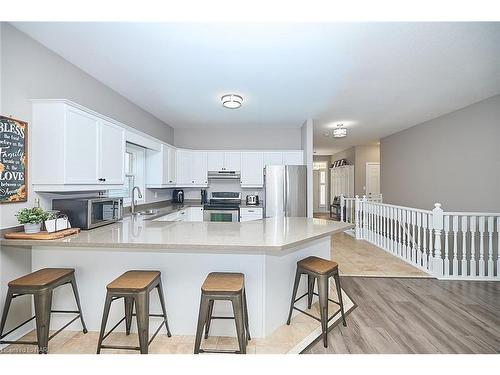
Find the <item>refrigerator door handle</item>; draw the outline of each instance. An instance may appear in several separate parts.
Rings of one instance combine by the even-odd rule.
[[[287,210],[288,202],[289,190],[288,171],[287,167],[285,165],[284,172],[284,197],[283,206],[284,216],[287,217]]]

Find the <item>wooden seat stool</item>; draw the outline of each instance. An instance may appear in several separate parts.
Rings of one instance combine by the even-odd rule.
[[[227,273],[213,272],[208,275],[201,288],[201,297],[196,335],[194,350],[194,354],[203,353],[233,353],[246,354],[246,346],[251,339],[249,329],[247,304],[244,280],[244,275],[240,273]],[[205,339],[208,337],[211,321],[214,319],[234,319],[235,321],[239,350],[235,351],[227,351],[205,350],[200,348],[203,332]],[[214,300],[224,300],[231,301],[234,313],[234,317],[218,316],[213,316]]]
[[[97,350],[98,355],[102,349],[114,349],[137,350],[142,354],[147,354],[149,346],[159,332],[163,325],[165,325],[168,337],[171,337],[170,329],[168,324],[160,271],[129,270],[107,285],[107,290]],[[114,345],[103,345],[103,341],[125,320],[126,335],[130,334],[131,325],[133,316],[137,318],[137,322],[139,341],[139,347]],[[112,301],[124,298],[125,316],[113,326],[109,332],[105,334],[105,330]],[[157,290],[162,310],[162,314],[150,314],[149,309],[150,293],[153,289]],[[164,319],[151,338],[149,340],[149,317],[160,317]],[[136,313],[133,313],[135,304]]]
[[[344,313],[344,307],[342,297],[338,267],[337,263],[332,261],[313,256],[310,256],[297,262],[297,267],[291,302],[288,319],[286,324],[290,325],[291,318],[293,309],[297,310],[307,315],[312,318],[321,322],[324,348],[328,346],[327,340],[328,322],[336,316],[340,312],[342,317],[343,325],[347,326]],[[295,303],[307,295],[308,299],[308,309],[311,309],[313,295],[319,296],[320,314],[320,319],[305,311],[295,307]],[[300,297],[296,298],[297,291],[302,274],[308,275],[308,291]],[[334,277],[337,292],[338,302],[328,298],[329,282],[329,277]],[[340,310],[328,318],[328,301],[332,302],[340,306]],[[314,293],[314,288],[316,280],[318,285],[318,293]]]
[[[45,268],[13,280],[8,283],[8,289],[6,299],[0,324],[0,344],[16,344],[37,345],[39,354],[48,354],[48,342],[65,328],[76,320],[80,318],[84,333],[88,332],[83,318],[75,276],[75,270],[70,268]],[[12,300],[23,295],[33,295],[34,301],[35,315],[6,333],[3,333]],[[52,295],[54,289],[65,284],[71,284],[77,307],[77,310],[52,310]],[[37,341],[18,341],[2,340],[7,336],[34,319],[36,324]],[[50,320],[52,313],[72,313],[77,314],[74,318],[53,334],[49,336]]]

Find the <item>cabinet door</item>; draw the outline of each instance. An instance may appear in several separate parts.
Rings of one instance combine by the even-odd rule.
[[[99,178],[103,179],[102,184],[124,184],[124,169],[125,145],[124,130],[118,126],[103,120],[100,125],[99,150],[99,159],[100,163]]]
[[[202,222],[203,220],[203,207],[190,207],[189,210],[189,220],[195,222]]]
[[[177,185],[183,186],[192,185],[191,171],[193,167],[192,164],[192,154],[190,151],[182,150],[177,150],[176,159],[176,172],[177,182],[176,180]]]
[[[264,167],[270,165],[283,165],[283,153],[281,152],[264,152]]]
[[[98,118],[77,109],[68,108],[66,113],[65,134],[65,183],[72,184],[96,184],[100,183],[98,174],[99,164],[99,141],[99,128],[100,122]]]
[[[241,152],[241,186],[263,186],[263,152]]]
[[[174,148],[168,147],[165,146],[164,154],[164,158],[166,158],[166,160],[164,160],[164,168],[167,168],[164,172],[165,176],[165,183],[168,184],[175,184],[176,182],[176,151]]]
[[[239,152],[225,152],[224,155],[224,166],[225,170],[234,171],[240,171],[241,169],[241,153]]]
[[[286,165],[302,165],[304,164],[303,159],[303,151],[285,151],[287,152],[283,152],[283,164]]]
[[[192,172],[192,183],[196,185],[202,185],[207,184],[208,180],[207,179],[207,152],[201,151],[193,151],[192,154],[192,164],[191,168]]]
[[[207,165],[208,171],[219,171],[223,170],[224,166],[224,152],[220,151],[208,151],[207,154]]]

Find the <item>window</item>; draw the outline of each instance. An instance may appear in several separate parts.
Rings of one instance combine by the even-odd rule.
[[[123,202],[124,206],[130,206],[132,197],[132,190],[135,186],[139,187],[143,195],[143,198],[139,199],[136,194],[136,201],[141,204],[145,199],[145,155],[146,151],[145,148],[129,143],[126,144],[124,170],[125,168],[125,181],[123,189],[117,190],[109,190],[109,196],[123,197]]]
[[[317,161],[313,162],[313,170],[327,169],[327,162],[325,161]]]

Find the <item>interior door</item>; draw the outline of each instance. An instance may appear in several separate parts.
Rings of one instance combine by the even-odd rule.
[[[366,164],[366,187],[365,192],[366,196],[376,196],[380,195],[380,163],[374,163],[370,162]]]
[[[315,213],[320,212],[319,201],[320,196],[319,185],[319,170],[313,170],[313,212]]]

